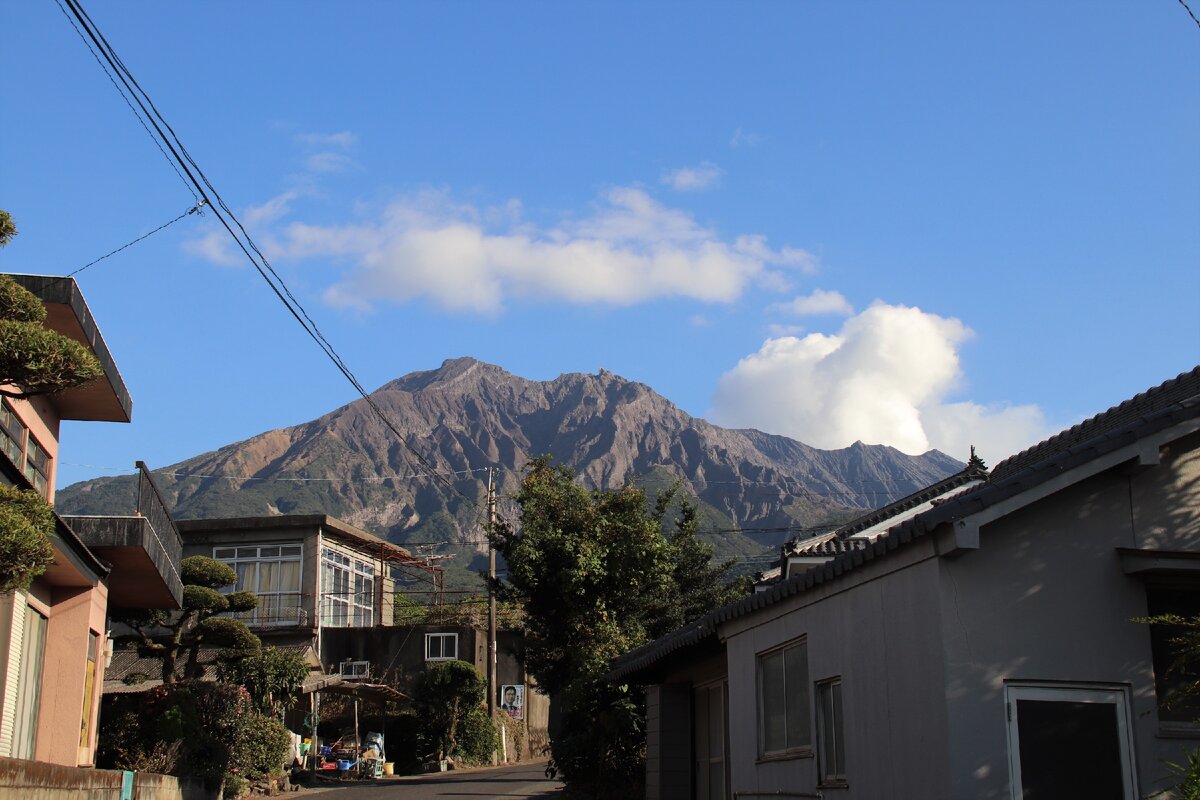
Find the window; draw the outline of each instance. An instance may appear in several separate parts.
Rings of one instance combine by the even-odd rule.
[[[1168,729],[1193,730],[1200,726],[1200,697],[1180,690],[1200,680],[1200,664],[1183,657],[1184,648],[1176,639],[1195,630],[1183,626],[1154,624],[1149,626],[1159,721],[1161,726]],[[1150,616],[1169,614],[1191,619],[1200,616],[1200,590],[1177,586],[1147,586],[1147,605]]]
[[[826,785],[840,785],[845,783],[843,719],[842,704],[842,682],[840,676],[816,683],[818,749],[820,760],[821,784]]]
[[[758,655],[757,660],[759,741],[759,756],[786,755],[806,755],[811,753],[810,707],[806,640],[801,640]]]
[[[434,661],[453,660],[457,658],[458,633],[426,633],[425,638],[425,661]]]
[[[46,449],[40,445],[6,400],[0,403],[0,448],[31,483],[36,491],[44,496],[48,496],[51,459]]]
[[[324,549],[322,555],[322,592],[323,596],[321,624],[326,627],[368,627],[375,624],[375,569],[373,563],[330,549]]]
[[[1086,798],[1098,800],[1135,800],[1139,796],[1132,752],[1129,703],[1127,689],[1120,687],[1009,684],[1005,686],[1006,711],[1012,796],[1014,800],[1031,800],[1035,798]]]
[[[301,588],[302,546],[298,544],[276,544],[213,548],[214,558],[233,567],[238,575],[237,584],[224,591],[251,591],[259,596],[259,604],[256,609],[233,615],[251,625],[294,625],[304,621]]]

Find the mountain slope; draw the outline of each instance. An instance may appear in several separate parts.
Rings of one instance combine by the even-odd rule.
[[[787,537],[780,533],[762,533],[749,541],[729,529],[797,527],[841,518],[904,496],[961,468],[960,463],[937,451],[911,457],[892,448],[858,443],[842,450],[822,451],[788,438],[750,430],[724,429],[688,415],[646,386],[602,370],[599,374],[566,374],[546,382],[530,381],[469,357],[446,361],[439,369],[408,374],[378,389],[371,397],[454,489],[430,475],[360,399],[310,422],[265,433],[173,465],[156,477],[177,518],[326,512],[399,542],[483,543],[478,522],[485,499],[485,467],[495,465],[502,499],[515,492],[527,460],[545,452],[573,468],[588,485],[612,488],[634,480],[653,488],[682,480],[684,490],[701,500],[706,530],[721,531],[722,552],[747,553]],[[127,513],[134,501],[131,477],[92,479],[63,489],[56,498],[61,514]],[[515,519],[515,510],[502,501],[501,512]]]

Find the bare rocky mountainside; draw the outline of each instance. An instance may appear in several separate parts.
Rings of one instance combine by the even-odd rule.
[[[897,499],[962,468],[959,462],[937,451],[911,457],[889,447],[856,444],[838,451],[819,450],[792,439],[751,430],[722,429],[685,413],[649,387],[602,370],[599,374],[566,374],[548,382],[530,381],[469,357],[445,361],[439,369],[409,374],[378,389],[372,399],[404,433],[409,445],[445,474],[457,492],[431,476],[360,399],[311,422],[265,433],[162,469],[155,476],[177,519],[299,513],[329,513],[399,543],[449,543],[440,549],[463,554],[456,561],[464,567],[472,555],[470,544],[482,545],[480,520],[486,492],[484,467],[497,466],[502,514],[517,516],[507,498],[517,487],[524,465],[545,452],[573,468],[588,485],[614,488],[632,480],[653,489],[681,480],[684,491],[701,500],[704,529],[724,554],[756,555],[790,535],[783,530],[838,520]],[[63,514],[130,513],[135,485],[132,476],[88,480],[60,490],[56,505]]]

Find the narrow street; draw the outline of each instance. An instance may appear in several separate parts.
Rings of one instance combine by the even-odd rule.
[[[315,795],[325,800],[420,800],[432,800],[446,798],[555,798],[560,796],[563,784],[558,780],[547,779],[544,774],[545,762],[539,761],[509,766],[403,777],[367,784],[345,783],[306,789],[301,796]]]

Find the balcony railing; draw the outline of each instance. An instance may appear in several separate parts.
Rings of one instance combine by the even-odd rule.
[[[303,627],[309,625],[309,614],[303,603],[303,595],[299,592],[259,593],[259,606],[254,610],[229,614],[233,618],[239,619],[251,627],[284,627],[288,626]]]
[[[148,467],[141,460],[134,463],[139,469],[136,514],[149,522],[152,531],[167,558],[172,570],[177,578],[182,555],[182,539]]]

